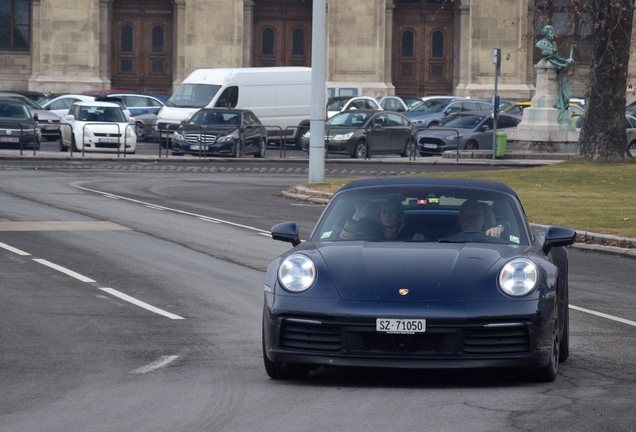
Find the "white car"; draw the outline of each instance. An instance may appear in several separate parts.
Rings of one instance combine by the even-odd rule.
[[[134,154],[136,149],[136,138],[134,118],[127,116],[117,103],[93,101],[95,102],[76,102],[71,107],[65,121],[70,127],[63,125],[61,126],[59,151],[67,151],[72,147],[73,151],[98,152],[125,152],[129,154]]]
[[[77,102],[88,102],[101,101],[117,103],[124,111],[127,117],[131,117],[131,113],[119,98],[113,98],[109,101],[110,97],[106,96],[101,97],[92,95],[78,94],[65,94],[67,95],[62,95],[48,101],[42,105],[42,108],[58,115],[63,120],[69,112],[70,107]]]
[[[327,105],[328,117],[329,118],[340,112],[355,109],[362,109],[383,110],[376,99],[368,96],[358,96],[354,97],[344,96],[335,97],[329,98]]]

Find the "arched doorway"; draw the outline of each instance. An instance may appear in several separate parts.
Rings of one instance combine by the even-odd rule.
[[[112,7],[112,17],[111,32],[112,36],[111,67],[111,85],[112,89],[129,90],[147,93],[172,94],[173,48],[173,6],[171,0],[114,0]]]
[[[452,4],[443,0],[396,0],[396,7],[394,11],[392,66],[392,79],[396,94],[401,95],[423,96],[430,95],[451,95],[453,90],[453,39],[454,15]]]
[[[311,66],[311,37],[312,5],[311,1],[285,0],[256,0],[254,7],[253,44],[252,66],[257,67],[288,66]]]

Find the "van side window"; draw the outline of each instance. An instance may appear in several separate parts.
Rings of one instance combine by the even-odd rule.
[[[239,93],[239,90],[237,86],[232,86],[225,89],[219,98],[215,106],[216,107],[220,107],[235,108],[237,105]]]

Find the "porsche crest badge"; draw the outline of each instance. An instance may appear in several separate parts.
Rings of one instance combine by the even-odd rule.
[[[409,290],[405,288],[401,288],[400,290],[399,288],[399,294],[402,296],[404,296],[408,294],[409,292]]]

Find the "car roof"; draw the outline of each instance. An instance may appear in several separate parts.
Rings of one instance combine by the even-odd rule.
[[[509,194],[518,199],[517,195],[512,188],[503,183],[494,181],[454,178],[375,178],[371,179],[356,180],[349,183],[342,187],[338,192],[347,190],[365,188],[388,186],[422,186],[445,187],[459,187],[481,189],[485,189]]]
[[[86,106],[105,107],[114,107],[121,108],[121,106],[113,102],[101,101],[82,101],[78,102],[76,102],[72,105]]]
[[[0,103],[6,103],[17,104],[25,106],[28,106],[24,102],[17,98],[8,96],[6,97],[0,95]]]

